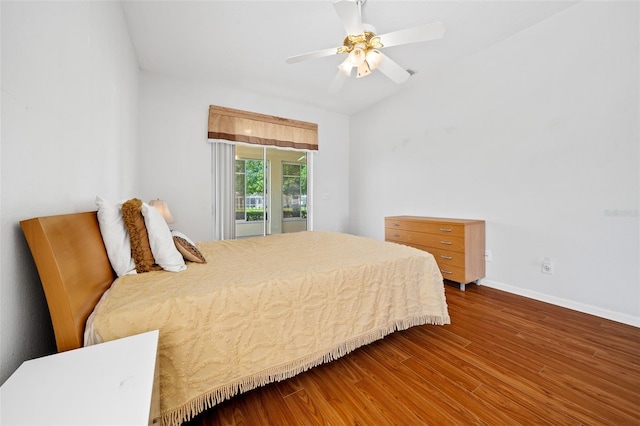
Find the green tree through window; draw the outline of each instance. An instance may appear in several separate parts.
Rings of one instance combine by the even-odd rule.
[[[307,186],[307,169],[305,164],[293,163],[282,163],[282,218],[306,218],[307,214],[306,204]]]
[[[248,221],[263,220],[264,216],[264,169],[262,160],[239,159],[235,161],[235,202],[236,220],[244,220]]]

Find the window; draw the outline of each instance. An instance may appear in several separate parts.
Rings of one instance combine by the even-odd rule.
[[[211,153],[212,163],[213,234],[215,239],[226,239],[242,237],[304,231],[313,220],[313,184],[309,184],[309,196],[307,192],[307,179],[313,176],[313,163],[307,153],[318,151],[318,125],[314,123],[211,105],[209,109],[208,126],[208,138],[212,145]],[[282,198],[282,162],[307,164],[304,169],[299,169],[290,177],[298,183],[298,188],[290,188],[287,204],[291,218],[283,219]],[[262,200],[250,190],[249,159],[262,159],[264,168],[263,191]],[[257,217],[263,216],[262,220],[251,220],[253,209]],[[237,159],[244,159],[243,163],[235,165]],[[263,213],[258,212],[261,201]]]
[[[232,161],[234,176],[232,184],[234,188],[234,211],[230,213],[234,223],[234,238],[242,238],[255,236],[306,231],[311,215],[311,198],[308,194],[308,190],[311,186],[308,174],[312,167],[308,162],[307,152],[274,148],[256,147],[245,144],[236,144]]]
[[[237,159],[235,162],[235,216],[236,220],[245,221],[261,221],[264,217],[264,169],[262,160],[248,159]]]
[[[290,163],[282,162],[282,219],[305,219],[307,215],[306,203],[307,193],[307,169],[305,164],[295,163]]]

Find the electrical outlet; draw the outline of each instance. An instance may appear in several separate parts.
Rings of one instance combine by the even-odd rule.
[[[491,250],[486,250],[485,253],[484,257],[486,262],[489,262],[493,261],[492,253]]]
[[[553,264],[550,259],[545,257],[542,262],[541,267],[541,272],[547,274],[553,274]]]

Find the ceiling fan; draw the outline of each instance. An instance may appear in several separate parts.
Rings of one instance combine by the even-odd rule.
[[[334,7],[347,34],[341,46],[316,51],[290,57],[286,59],[285,63],[293,63],[340,54],[347,54],[346,58],[338,67],[338,72],[331,85],[330,91],[335,92],[340,90],[346,79],[350,77],[353,68],[356,68],[356,76],[360,78],[370,74],[373,70],[377,69],[397,84],[403,83],[410,77],[411,73],[382,53],[379,49],[417,42],[422,42],[442,38],[445,31],[444,25],[439,22],[413,27],[384,34],[378,36],[373,26],[362,22],[362,7],[366,0],[339,0],[334,2]]]

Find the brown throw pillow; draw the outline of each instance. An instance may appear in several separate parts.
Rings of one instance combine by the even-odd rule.
[[[202,254],[197,248],[191,240],[185,235],[177,231],[172,231],[172,234],[175,246],[182,255],[185,260],[198,263],[206,263],[206,260]]]
[[[148,235],[143,216],[141,212],[142,202],[140,199],[134,198],[122,204],[122,217],[129,234],[131,246],[131,255],[134,260],[137,272],[142,273],[154,270],[161,270],[162,268],[156,264],[150,247]]]

